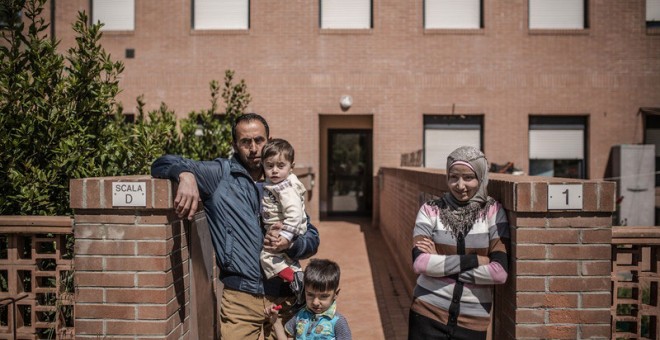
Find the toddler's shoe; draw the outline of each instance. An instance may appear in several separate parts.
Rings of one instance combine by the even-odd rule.
[[[295,271],[294,274],[294,280],[290,284],[290,288],[294,294],[296,298],[296,305],[302,305],[305,303],[304,292],[304,271]]]

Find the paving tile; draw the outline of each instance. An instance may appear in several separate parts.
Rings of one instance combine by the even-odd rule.
[[[341,289],[338,301],[338,309],[348,320],[354,339],[406,339],[408,314],[412,293],[405,291],[403,283],[399,279],[399,275],[389,252],[378,229],[371,226],[371,221],[366,218],[344,221],[322,221],[318,223],[321,245],[315,258],[327,258],[337,262],[341,269]]]

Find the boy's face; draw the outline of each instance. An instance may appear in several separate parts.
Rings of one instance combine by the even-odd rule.
[[[286,179],[290,172],[292,168],[292,164],[282,156],[281,153],[265,158],[267,159],[263,160],[264,173],[267,179],[269,179],[272,183],[277,184]]]
[[[305,295],[307,308],[311,311],[316,314],[320,314],[326,311],[332,304],[335,301],[338,291],[330,290],[321,291],[319,290],[315,290],[314,288],[306,286],[305,289]]]

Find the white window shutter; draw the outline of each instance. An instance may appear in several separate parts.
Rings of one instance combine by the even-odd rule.
[[[430,29],[478,29],[481,25],[481,9],[480,0],[425,0],[425,28]]]
[[[424,139],[425,143],[424,150],[424,167],[431,168],[445,169],[448,155],[458,147],[467,145],[480,149],[481,145],[481,135],[479,129],[425,129],[425,134]]]
[[[656,21],[660,21],[660,0],[646,0],[646,21],[651,22]]]
[[[92,7],[93,23],[100,22],[105,23],[101,30],[106,31],[115,31],[119,30],[126,31],[130,31],[134,30],[135,20],[135,9],[134,0],[93,0]]]
[[[231,29],[249,29],[249,0],[194,0],[194,30]]]
[[[321,29],[371,29],[371,0],[321,0]]]
[[[584,159],[584,130],[580,129],[574,129],[564,130],[559,129],[555,130],[529,130],[529,159]]]
[[[585,28],[585,0],[529,0],[529,29],[581,29]]]

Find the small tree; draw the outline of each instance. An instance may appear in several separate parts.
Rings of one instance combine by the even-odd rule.
[[[142,96],[137,99],[138,116],[134,123],[125,123],[121,106],[114,100],[119,92],[118,77],[123,70],[122,62],[113,62],[99,43],[101,23],[89,25],[87,16],[81,12],[73,26],[76,36],[76,45],[68,50],[64,56],[57,53],[57,44],[44,34],[48,26],[41,16],[46,0],[4,0],[0,10],[9,13],[23,13],[23,18],[12,15],[0,15],[8,21],[5,29],[0,30],[0,190],[0,215],[69,215],[69,181],[73,178],[148,174],[153,160],[164,153],[178,153],[196,159],[210,159],[231,154],[231,125],[236,116],[243,113],[250,100],[244,80],[233,85],[234,71],[226,71],[222,96],[226,106],[224,115],[217,115],[220,89],[216,80],[211,82],[211,109],[191,113],[181,121],[181,132],[176,131],[176,114],[163,103],[159,108],[145,114]]]
[[[57,43],[48,38],[44,33],[48,26],[41,16],[45,0],[8,0],[5,8],[14,13],[22,11],[24,18],[18,22],[11,15],[6,29],[0,32],[3,43],[0,49],[0,188],[3,193],[0,197],[0,214],[62,215],[68,212],[68,187],[70,178],[98,176],[103,173],[104,157],[97,150],[113,141],[102,131],[108,121],[106,114],[117,110],[114,98],[119,91],[117,76],[124,69],[122,64],[111,60],[98,43],[100,25],[89,26],[85,15],[80,12],[73,28],[78,34],[75,47],[71,48],[65,57],[56,52]]]
[[[231,140],[232,142],[231,130],[232,124],[236,117],[244,113],[251,99],[244,80],[242,80],[237,84],[233,84],[234,72],[228,69],[225,73],[224,86],[222,92],[222,97],[226,105],[224,115],[217,114],[219,89],[218,82],[214,80],[210,82],[211,98],[211,107],[207,110],[189,112],[188,118],[181,121],[181,129],[183,137],[180,153],[186,157],[199,160],[207,159],[213,159],[217,157],[228,157],[232,152]]]

